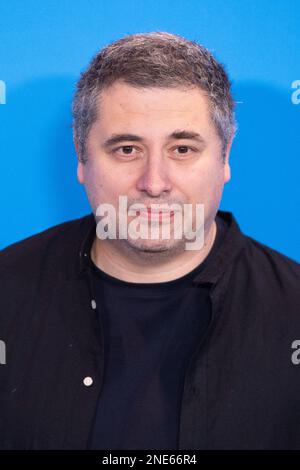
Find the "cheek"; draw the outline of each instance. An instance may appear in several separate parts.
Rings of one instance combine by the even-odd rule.
[[[85,183],[84,184],[88,199],[93,209],[94,212],[100,203],[100,202],[104,200],[106,183],[104,176],[103,178],[103,173],[98,170],[91,162],[88,162],[85,167],[84,174]]]
[[[130,179],[124,170],[121,172],[116,171],[116,168],[108,168],[104,165],[99,166],[99,164],[90,164],[85,174],[85,186],[89,201],[94,210],[101,203],[107,203],[112,204],[117,208],[119,201],[119,196],[123,196],[128,194],[128,181]]]
[[[181,186],[183,190],[189,194],[189,198],[198,202],[203,202],[208,205],[213,204],[218,201],[222,193],[224,182],[224,177],[222,168],[218,165],[207,167],[199,169],[190,173],[188,179],[183,179],[183,185],[181,181]]]

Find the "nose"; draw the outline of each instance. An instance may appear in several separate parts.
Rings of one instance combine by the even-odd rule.
[[[142,174],[139,178],[137,182],[137,189],[140,191],[144,191],[148,193],[151,197],[159,197],[162,193],[170,191],[172,186],[167,172],[166,163],[161,160],[163,159],[151,159],[150,157],[146,164]]]

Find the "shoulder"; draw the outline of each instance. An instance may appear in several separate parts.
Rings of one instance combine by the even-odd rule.
[[[81,239],[83,238],[86,230],[94,215],[90,214],[80,218],[72,220],[56,225],[22,240],[12,244],[0,251],[0,276],[6,278],[11,274],[16,275],[16,273],[32,276],[41,269],[46,258],[55,262],[55,260],[62,260],[66,254],[68,250],[76,250],[80,244]]]
[[[248,236],[245,236],[246,239],[245,250],[246,255],[255,270],[262,269],[264,274],[269,274],[278,275],[291,280],[293,279],[299,281],[300,277],[300,264],[296,261],[274,249]]]
[[[274,303],[290,305],[293,309],[300,309],[300,264],[294,260],[274,249],[246,235],[244,247],[237,263],[237,271],[240,282],[246,286],[249,292],[269,300],[272,303]]]
[[[232,266],[236,268],[238,275],[243,275],[249,279],[254,278],[262,281],[297,284],[299,291],[300,271],[300,264],[296,261],[265,244],[245,234],[240,228],[235,218],[231,212],[222,211],[218,211],[219,219],[223,226],[220,227],[223,233],[223,258],[229,259]]]

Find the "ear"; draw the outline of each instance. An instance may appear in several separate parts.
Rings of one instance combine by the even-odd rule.
[[[75,131],[73,133],[73,141],[75,148],[78,162],[77,169],[77,177],[80,184],[84,184],[84,165],[81,160],[80,157],[80,150],[78,140]]]
[[[80,184],[84,184],[85,181],[84,176],[84,164],[80,161],[78,159],[77,172],[77,178]]]
[[[231,178],[231,170],[229,162],[230,151],[232,146],[233,138],[232,136],[226,148],[226,150],[224,162],[224,183],[227,183]]]

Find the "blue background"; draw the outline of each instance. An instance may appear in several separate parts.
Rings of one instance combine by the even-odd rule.
[[[231,153],[232,180],[225,187],[221,208],[233,212],[241,228],[245,233],[295,259],[300,260],[299,184],[300,164],[300,106],[292,103],[292,81],[300,79],[300,0],[166,0],[136,1],[56,0],[39,2],[35,0],[0,0],[0,79],[6,82],[6,104],[0,106],[1,206],[0,248],[54,225],[89,213],[90,209],[84,190],[76,180],[76,158],[72,143],[71,120],[71,102],[75,82],[92,57],[101,47],[125,34],[158,30],[176,33],[197,41],[208,47],[225,66],[233,83],[233,90],[237,105],[238,132]]]

